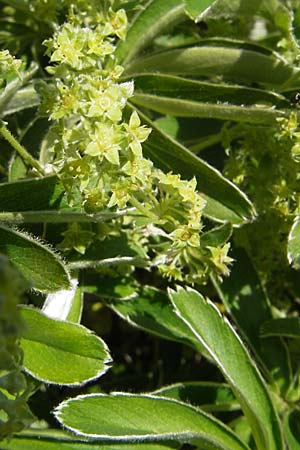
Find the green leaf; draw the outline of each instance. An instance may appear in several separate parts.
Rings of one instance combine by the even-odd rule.
[[[218,227],[214,228],[211,230],[201,235],[201,245],[206,246],[211,246],[215,247],[224,245],[230,238],[232,233],[232,226],[230,223],[226,223]]]
[[[141,248],[137,247],[129,241],[127,235],[124,233],[119,236],[108,238],[103,242],[98,241],[88,248],[84,255],[77,255],[70,259],[69,267],[73,269],[84,268],[92,268],[109,266],[123,264],[132,264],[142,266],[146,265],[146,256]]]
[[[288,318],[280,318],[266,321],[261,325],[260,332],[262,337],[275,336],[287,337],[292,338],[300,338],[300,317],[290,317]]]
[[[196,156],[185,147],[159,130],[145,115],[139,113],[144,123],[151,127],[152,131],[148,139],[143,143],[143,147],[145,156],[153,160],[155,165],[165,171],[172,171],[176,173],[180,173],[183,177],[189,179],[196,176],[198,183],[198,189],[207,197],[207,204],[204,213],[208,216],[221,221],[231,222],[235,224],[240,224],[254,217],[254,210],[253,206],[245,194],[240,191],[236,186],[224,177],[214,168]]]
[[[144,443],[126,444],[120,443],[116,444],[102,443],[90,441],[90,442],[72,436],[64,432],[57,430],[30,430],[16,435],[8,443],[7,441],[1,442],[1,450],[133,450],[162,450],[177,449],[181,446],[175,443],[170,444],[158,443],[142,444]]]
[[[133,298],[137,296],[138,286],[136,280],[132,277],[124,277],[113,276],[111,277],[106,274],[101,276],[98,272],[89,271],[84,274],[84,284],[83,288],[85,292],[91,293],[95,294],[99,296],[103,299],[124,300],[128,300]]]
[[[197,21],[201,19],[202,14],[206,14],[205,13],[210,7],[214,2],[216,0],[185,0],[186,7],[186,11],[191,18]]]
[[[22,73],[20,78],[16,78],[9,82],[5,88],[1,93],[0,98],[0,118],[8,114],[7,109],[9,104],[12,104],[14,101],[14,97],[17,93],[20,88],[27,83],[34,76],[37,71],[39,66],[34,62],[32,62],[29,67],[28,70]]]
[[[201,343],[207,350],[211,357],[217,365],[230,385],[243,410],[249,421],[258,450],[283,450],[283,443],[279,421],[274,407],[265,384],[255,365],[242,342],[228,321],[222,318],[219,311],[214,304],[206,300],[196,291],[192,289],[185,290],[179,286],[177,292],[170,290],[170,297],[178,315],[188,326]]]
[[[257,89],[231,85],[194,81],[174,76],[154,74],[139,75],[135,77],[135,92],[132,102],[142,107],[151,109],[162,114],[171,115],[181,117],[191,117],[208,118],[246,122],[253,123],[272,123],[279,117],[287,114],[287,112],[273,109],[275,105],[288,107],[291,105],[286,98],[274,93]]]
[[[280,339],[261,339],[260,334],[260,328],[263,323],[272,318],[270,303],[262,286],[259,277],[248,256],[243,249],[234,249],[232,256],[235,262],[231,268],[230,276],[221,283],[214,279],[214,283],[218,293],[227,311],[234,319],[239,328],[240,332],[250,345],[264,370],[264,374],[268,377],[271,383],[275,380],[283,392],[288,388],[291,378],[288,354],[285,346]]]
[[[21,307],[21,314],[26,326],[22,335],[21,344],[24,354],[24,359],[23,363],[26,371],[39,380],[52,384],[73,385],[79,385],[83,383],[97,378],[104,374],[109,368],[107,364],[111,361],[109,353],[105,343],[100,338],[84,327],[75,323],[67,322],[49,318],[39,310],[28,307]]]
[[[191,406],[174,400],[148,395],[133,395],[122,393],[117,393],[112,395],[96,394],[78,396],[62,403],[55,409],[55,416],[64,426],[83,436],[105,439],[113,439],[123,441],[154,441],[159,439],[195,442],[202,448],[219,448],[223,450],[240,450],[248,448],[234,435],[230,429],[212,417]]]
[[[123,65],[129,61],[149,43],[149,42],[166,28],[185,17],[184,4],[184,0],[164,0],[163,2],[160,0],[149,0],[148,2],[135,17],[129,27],[125,41],[119,43],[115,54],[120,63]]]
[[[287,249],[288,253],[288,258],[289,262],[295,269],[299,269],[300,267],[300,217],[296,216],[288,237],[288,245]]]
[[[51,176],[39,179],[28,179],[10,183],[4,183],[0,184],[0,211],[35,211],[67,207],[67,201],[64,195],[64,189],[56,176]]]
[[[300,412],[299,410],[295,410],[288,414],[286,415],[284,421],[284,430],[287,443],[290,450],[300,450]]]
[[[108,305],[122,318],[135,326],[160,337],[168,340],[180,342],[190,346],[200,352],[205,351],[186,325],[174,314],[172,307],[167,296],[164,292],[154,288],[146,286],[140,289],[136,296],[129,301],[115,302],[109,302]]]
[[[270,87],[284,85],[292,77],[299,76],[300,71],[289,65],[275,54],[270,55],[260,52],[237,47],[237,48],[222,46],[205,45],[169,50],[164,51],[137,59],[126,67],[124,74],[125,76],[151,72],[178,75],[210,77],[222,76],[224,80],[251,83],[256,82]]]
[[[223,383],[207,382],[186,382],[182,383],[178,383],[168,386],[163,387],[153,392],[154,395],[156,395],[175,399],[196,406],[200,406],[202,410],[209,411],[228,411],[240,409],[240,406],[228,385]]]
[[[31,284],[34,289],[44,292],[54,292],[63,289],[68,289],[70,286],[70,278],[66,268],[59,256],[35,238],[25,233],[1,225],[0,228],[0,251],[7,255],[11,261],[20,271],[23,275]]]
[[[14,113],[22,111],[26,109],[38,106],[40,102],[40,98],[34,88],[30,86],[28,86],[18,90],[16,93],[6,105],[3,110],[2,116],[4,117]]]
[[[52,293],[47,296],[43,306],[42,311],[45,315],[53,319],[66,320],[71,322],[80,323],[82,313],[83,305],[83,293],[81,288],[77,286],[77,280],[72,278],[71,283],[71,289],[67,290],[62,290],[55,293]]]
[[[261,89],[230,84],[209,82],[192,80],[178,76],[161,74],[141,74],[134,77],[134,84],[135,88],[134,95],[146,94],[150,96],[154,96],[185,101],[201,102],[207,104],[214,104],[219,103],[222,105],[227,104],[248,106],[259,105],[265,105],[282,107],[286,106],[290,106],[290,102],[283,96],[274,92]]]

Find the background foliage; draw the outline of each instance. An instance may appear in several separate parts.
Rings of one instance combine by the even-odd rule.
[[[299,61],[300,8],[296,0],[192,0],[107,1],[1,0],[0,83],[1,146],[0,172],[0,449],[111,450],[221,449],[298,450],[300,441],[299,276],[300,259],[299,182],[300,146],[299,109],[300,70]]]

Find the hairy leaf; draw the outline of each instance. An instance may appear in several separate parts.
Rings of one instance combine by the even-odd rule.
[[[50,450],[133,450],[160,450],[179,449],[180,444],[172,443],[137,443],[125,444],[123,443],[113,444],[89,441],[84,440],[58,430],[52,430],[31,430],[17,435],[8,442],[1,443],[1,450]]]
[[[208,352],[227,380],[240,403],[252,429],[258,450],[283,450],[283,442],[278,418],[266,386],[261,376],[242,342],[228,321],[222,318],[214,304],[206,301],[196,290],[179,288],[176,292],[170,290],[170,297],[178,315],[188,326]]]
[[[39,310],[27,307],[21,307],[21,314],[26,326],[22,336],[21,343],[24,353],[24,366],[26,371],[39,380],[52,384],[73,385],[78,385],[97,378],[104,374],[110,366],[106,365],[111,361],[107,347],[103,341],[89,330],[82,326],[74,323],[56,320],[48,317]]]
[[[96,394],[75,397],[60,404],[55,411],[56,418],[69,429],[81,435],[89,437],[127,441],[152,441],[160,439],[169,439],[194,442],[201,447],[234,450],[248,448],[223,424],[207,414],[186,404],[174,400],[148,395],[136,395],[117,393],[112,395]]]
[[[239,330],[259,359],[261,366],[265,368],[265,375],[270,378],[270,373],[273,378],[270,382],[276,381],[283,392],[288,388],[291,378],[288,354],[285,346],[280,339],[261,339],[260,334],[260,328],[263,323],[272,318],[270,303],[262,286],[257,273],[245,251],[241,249],[235,249],[233,256],[236,262],[232,265],[230,276],[221,283],[214,279],[214,283],[220,297],[227,311],[231,314],[239,328]]]
[[[214,77],[218,75],[227,80],[252,83],[254,82],[273,87],[283,85],[292,77],[299,76],[299,71],[291,66],[274,54],[265,54],[260,52],[238,47],[214,46],[213,45],[207,46],[204,45],[185,48],[168,50],[142,57],[137,59],[126,67],[125,76],[151,72],[157,72],[165,74]]]
[[[69,274],[64,264],[58,255],[36,239],[20,231],[3,226],[0,226],[0,251],[6,254],[14,265],[18,268],[23,275],[31,284],[34,289],[44,292],[54,292],[63,289],[68,289],[70,286],[70,279]]]

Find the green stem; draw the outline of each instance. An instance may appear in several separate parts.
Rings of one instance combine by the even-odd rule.
[[[145,216],[150,218],[155,221],[157,220],[157,216],[152,212],[145,208],[135,197],[131,196],[130,201],[131,204],[139,211]]]
[[[31,156],[28,152],[16,139],[11,133],[8,129],[4,121],[0,121],[0,132],[2,135],[9,143],[19,154],[23,159],[38,171],[41,175],[45,175],[45,171],[44,170],[37,160]]]
[[[75,222],[80,223],[87,223],[94,222],[92,223],[103,222],[115,218],[129,214],[133,214],[136,212],[132,209],[113,213],[108,212],[92,214],[88,214],[80,211],[43,211],[10,212],[0,212],[0,222],[7,222],[16,224],[19,223],[71,223]]]

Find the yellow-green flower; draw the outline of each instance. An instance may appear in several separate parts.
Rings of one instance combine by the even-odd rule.
[[[140,126],[141,122],[139,116],[135,110],[131,115],[129,122],[129,124],[123,124],[129,141],[129,146],[135,156],[140,157],[142,156],[142,148],[141,143],[145,141],[148,137],[151,131],[152,130],[144,126]]]
[[[101,159],[104,157],[111,163],[115,165],[120,165],[119,156],[120,145],[118,132],[114,126],[110,124],[99,122],[97,126],[93,136],[91,136],[91,141],[86,148],[85,153],[92,156],[97,156]]]

